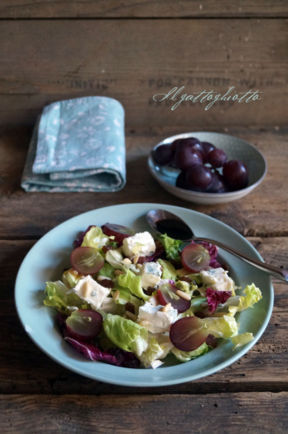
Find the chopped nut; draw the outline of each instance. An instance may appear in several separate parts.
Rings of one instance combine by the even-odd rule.
[[[126,311],[125,314],[125,315],[127,318],[133,320],[131,321],[135,321],[137,320],[137,316],[131,312],[130,311]]]
[[[137,264],[137,263],[139,259],[139,255],[135,255],[133,258],[133,263],[136,264]]]
[[[168,303],[160,309],[161,310],[159,311],[166,312],[171,309],[172,305],[171,307],[171,303]]]
[[[185,292],[180,290],[176,290],[176,294],[183,299],[190,301],[191,299],[191,298],[190,294],[186,293]]]
[[[131,265],[132,262],[131,261],[129,258],[124,258],[122,262],[124,265]]]
[[[117,276],[125,273],[121,270],[119,269],[115,269],[117,270],[114,270],[114,275]]]
[[[136,267],[140,270],[141,270],[143,266],[142,264],[138,263],[137,262]]]
[[[145,328],[147,328],[148,325],[149,327],[149,325],[148,321],[143,320],[137,323],[139,324],[139,325]]]
[[[116,290],[112,295],[113,299],[116,300],[118,299],[120,295],[120,291],[118,290]]]
[[[86,298],[90,295],[89,284],[88,286],[87,282],[85,282],[82,287],[83,288],[82,291],[82,295],[85,299]]]

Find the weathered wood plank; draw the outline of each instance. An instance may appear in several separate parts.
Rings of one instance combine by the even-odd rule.
[[[60,17],[64,18],[99,18],[114,17],[118,18],[127,17],[215,17],[279,17],[288,15],[288,9],[286,0],[274,0],[273,2],[266,0],[260,0],[252,2],[248,0],[243,0],[240,2],[236,0],[220,0],[216,3],[212,0],[207,0],[204,2],[199,0],[179,1],[167,0],[163,2],[159,0],[154,1],[146,0],[139,1],[133,0],[127,0],[119,2],[114,0],[104,0],[96,1],[90,0],[83,2],[75,0],[67,2],[63,1],[45,0],[34,2],[23,0],[2,0],[0,7],[0,18],[56,18]]]
[[[16,316],[13,298],[13,290],[15,277],[19,266],[25,254],[35,241],[0,241],[0,274],[1,278],[0,309],[1,324],[0,335],[0,393],[106,393],[119,393],[123,394],[132,393],[130,388],[113,386],[83,378],[71,372],[52,361],[33,344],[25,333]],[[170,392],[201,393],[265,390],[275,391],[288,390],[288,373],[287,369],[288,357],[288,341],[287,322],[288,302],[286,285],[275,285],[275,304],[273,314],[269,326],[260,340],[247,355],[231,366],[212,376],[190,383],[158,389],[156,393]],[[266,260],[276,265],[287,264],[288,238],[250,238]],[[151,388],[137,390],[133,389],[133,393],[151,393]],[[28,359],[29,363],[24,362]]]
[[[287,190],[282,186],[287,174],[287,135],[281,131],[234,129],[227,132],[251,141],[262,151],[268,161],[268,174],[262,185],[249,195],[238,201],[216,206],[205,206],[195,205],[174,197],[162,189],[152,177],[146,168],[146,159],[151,148],[160,140],[172,133],[171,126],[169,132],[164,133],[162,129],[157,135],[147,136],[141,136],[131,135],[127,136],[127,186],[121,191],[116,193],[73,193],[69,194],[25,193],[19,187],[26,153],[31,131],[20,129],[0,136],[0,159],[2,168],[0,187],[0,239],[40,237],[47,231],[59,223],[82,212],[101,207],[120,203],[143,202],[169,203],[204,212],[227,223],[244,235],[255,236],[272,236],[287,235]],[[175,128],[173,134],[184,130]]]
[[[288,32],[287,19],[225,20],[221,19],[209,20],[186,19],[176,20],[117,20],[58,20],[0,21],[0,95],[0,124],[5,125],[31,124],[45,103],[59,99],[94,94],[113,96],[122,102],[126,110],[127,125],[132,128],[146,127],[148,131],[152,128],[170,125],[188,128],[193,118],[193,125],[217,128],[221,125],[286,125],[285,106],[287,98],[287,50]],[[185,93],[196,95],[205,90],[223,94],[232,86],[234,91],[241,94],[251,89],[260,91],[261,100],[247,103],[222,102],[205,111],[205,103],[182,103],[176,110],[170,111],[172,101],[154,102],[153,95],[166,94],[174,87],[182,88]]]
[[[212,424],[214,432],[231,433],[242,433],[244,426],[247,433],[287,433],[288,422],[287,413],[288,393],[284,392],[275,394],[267,392],[261,393],[218,394],[201,396],[197,395],[166,395],[160,396],[154,395],[146,396],[132,395],[123,397],[115,396],[58,396],[20,395],[1,396],[0,401],[1,414],[0,422],[4,432],[23,433],[29,433],[35,431],[49,433],[55,432],[72,433],[96,432],[106,434],[116,432],[120,434],[135,432],[143,434],[148,433],[171,432],[188,433],[210,433]]]

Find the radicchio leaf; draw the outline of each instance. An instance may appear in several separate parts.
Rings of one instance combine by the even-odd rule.
[[[212,313],[216,310],[219,303],[224,304],[227,300],[232,294],[232,292],[230,291],[218,291],[211,288],[207,288],[206,291],[206,296],[208,305],[208,309],[210,313]]]
[[[115,365],[119,365],[116,357],[110,353],[101,351],[99,348],[94,345],[89,343],[85,343],[70,337],[66,336],[65,341],[72,345],[76,350],[77,351],[83,355],[86,359],[94,361],[100,361]]]
[[[82,342],[79,340],[66,336],[64,339],[78,352],[83,355],[87,359],[93,361],[98,361],[122,367],[137,368],[140,366],[140,362],[133,353],[128,352],[118,349],[112,350],[105,352],[101,350],[95,345],[90,343]]]
[[[222,267],[224,266],[220,264],[217,259],[218,253],[218,247],[215,245],[211,243],[204,241],[200,241],[196,243],[199,244],[203,246],[209,252],[210,258],[209,266],[213,268],[217,268]],[[191,243],[195,243],[196,244],[193,240]]]
[[[118,348],[111,350],[111,352],[117,359],[118,366],[126,367],[131,368],[139,368],[140,366],[140,362],[137,358],[132,352],[128,352]]]

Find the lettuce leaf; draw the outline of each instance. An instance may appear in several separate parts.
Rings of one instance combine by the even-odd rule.
[[[112,250],[108,250],[105,255],[105,260],[113,267],[119,269],[123,269],[125,268],[122,262],[123,258],[123,256],[120,250],[121,249],[110,249]]]
[[[176,287],[182,291],[187,293],[190,294],[191,290],[190,286],[188,282],[182,280],[178,280],[175,284]]]
[[[262,296],[261,290],[252,283],[251,285],[247,285],[243,291],[243,295],[231,297],[227,300],[225,304],[221,307],[221,311],[228,311],[231,315],[235,315],[236,312],[240,312],[250,307],[253,307],[254,304],[261,300]]]
[[[142,354],[139,358],[145,368],[155,367],[153,365],[159,366],[159,361],[166,357],[173,345],[172,344],[168,336],[163,335],[158,338],[150,334],[149,336],[148,347]]]
[[[113,280],[114,276],[114,272],[115,270],[113,266],[106,262],[105,262],[103,266],[98,273],[97,276],[103,276]]]
[[[70,268],[70,269],[64,271],[62,275],[62,280],[65,285],[69,288],[74,288],[78,282],[81,278],[85,277],[85,276],[78,273],[74,268]]]
[[[128,319],[122,317],[118,315],[107,314],[104,319],[103,323],[103,327],[106,334],[109,339],[118,347],[126,351],[135,353],[139,358],[143,352],[147,349],[148,345],[148,332],[145,328],[134,322]]]
[[[168,261],[162,259],[158,259],[157,263],[158,262],[161,265],[162,269],[162,273],[161,278],[164,279],[172,280],[176,280],[177,274],[176,275],[176,270],[172,264]]]
[[[202,319],[204,326],[209,334],[211,334],[217,338],[229,338],[237,335],[238,331],[238,326],[234,316],[225,315],[221,317],[208,317]]]
[[[115,302],[116,303],[123,306],[127,304],[128,303],[133,304],[134,308],[135,306],[135,311],[139,312],[138,311],[139,306],[143,304],[143,301],[131,294],[131,292],[126,288],[117,287],[113,288],[113,293],[115,290],[119,292],[119,296],[114,298]]]
[[[208,352],[209,351],[209,347],[205,341],[202,345],[201,345],[196,349],[190,352],[188,352],[182,351],[174,347],[173,348],[171,351],[178,360],[182,362],[186,362],[193,359],[198,357]]]
[[[64,314],[68,316],[75,307],[82,309],[89,309],[90,305],[82,300],[78,295],[71,291],[71,289],[66,287],[64,283],[61,280],[53,282],[46,282],[46,289],[45,287],[46,296],[44,300],[44,305],[54,308],[59,312]]]
[[[149,296],[144,293],[141,284],[141,276],[137,275],[136,275],[131,271],[127,269],[125,269],[124,271],[123,269],[123,274],[118,275],[116,280],[117,280],[118,285],[121,287],[128,288],[131,293],[132,294],[144,300],[148,300]]]
[[[170,237],[166,234],[160,236],[160,240],[165,250],[166,256],[169,260],[172,260],[178,262],[180,261],[180,254],[183,244],[182,240],[177,240]]]
[[[253,340],[254,337],[252,333],[246,332],[247,333],[240,334],[233,337],[231,337],[231,340],[234,345],[234,350],[248,343]]]
[[[101,227],[97,226],[92,226],[86,233],[83,239],[81,246],[84,247],[92,247],[99,250],[104,246],[108,244],[110,240],[108,236],[103,233]]]
[[[246,286],[243,292],[245,296],[241,296],[240,301],[241,310],[244,310],[248,308],[253,306],[256,303],[262,298],[262,295],[261,290],[253,283],[251,284]]]

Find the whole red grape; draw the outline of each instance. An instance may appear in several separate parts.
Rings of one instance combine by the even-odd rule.
[[[181,171],[176,180],[176,187],[180,188],[187,189],[186,179],[186,175],[185,171]]]
[[[224,164],[223,169],[223,174],[225,182],[231,191],[232,190],[237,190],[245,188],[248,184],[248,172],[246,167],[242,161],[238,160],[230,160]]]
[[[222,193],[226,191],[226,186],[225,188],[224,180],[223,176],[218,173],[219,172],[216,172],[212,173],[212,180],[210,184],[208,186],[206,190],[206,192],[215,193]]]
[[[206,161],[216,168],[222,167],[223,165],[227,160],[227,156],[225,152],[222,149],[216,148],[211,151],[208,154],[206,158]]]
[[[152,153],[153,158],[156,163],[160,165],[165,165],[171,162],[173,157],[173,152],[171,146],[172,145],[165,144],[157,147]]]
[[[172,142],[171,147],[172,147],[172,151],[174,152],[179,149],[183,147],[189,147],[193,146],[200,147],[200,141],[197,139],[193,137],[189,137],[189,138],[180,139],[176,139],[176,140]],[[199,148],[194,150],[198,150],[199,152]]]
[[[203,160],[202,156],[199,152],[195,151],[189,147],[185,146],[177,150],[175,154],[174,161],[176,167],[180,169],[185,170],[195,165],[201,165],[203,164]]]
[[[186,171],[186,184],[188,189],[190,189],[200,191],[205,191],[209,184],[211,183],[212,179],[212,173],[210,169],[202,165],[196,165]]]
[[[202,150],[203,148],[204,158],[206,158],[207,157],[208,153],[214,149],[215,149],[215,146],[209,142],[204,142],[206,141],[202,142],[201,141]]]

